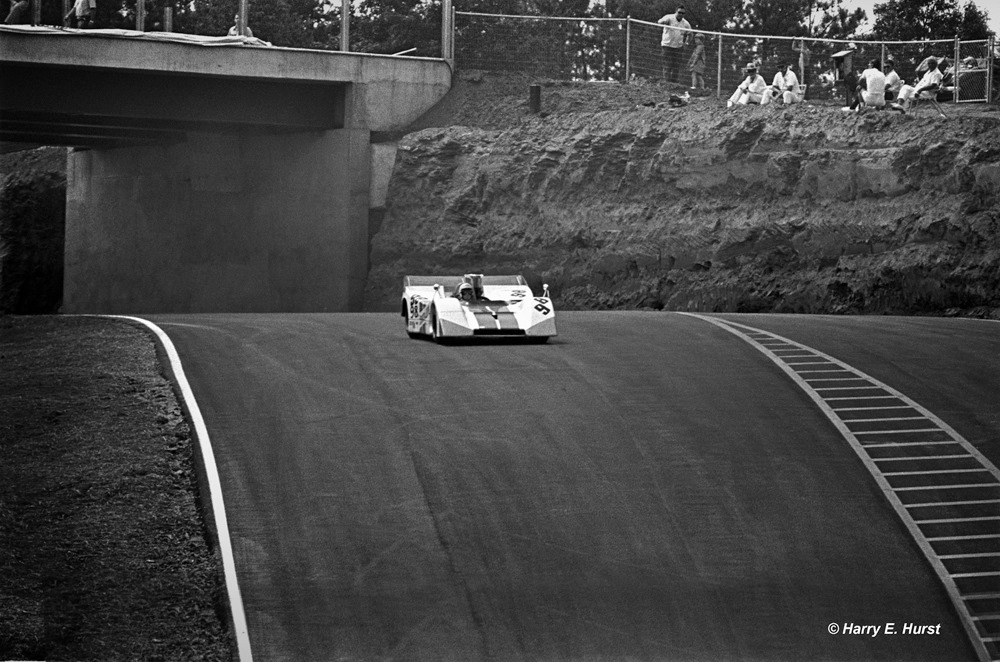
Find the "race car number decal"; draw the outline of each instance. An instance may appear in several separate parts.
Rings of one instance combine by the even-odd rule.
[[[535,310],[536,310],[544,315],[548,315],[552,310],[545,304],[549,304],[549,300],[544,298],[535,298],[536,303]]]
[[[422,316],[427,307],[426,300],[415,298],[410,300],[410,318],[418,318]]]
[[[509,296],[513,299],[522,299],[527,296],[527,292],[523,290],[516,289],[511,291]]]

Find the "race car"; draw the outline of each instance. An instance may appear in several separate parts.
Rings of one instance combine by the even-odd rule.
[[[543,286],[542,296],[535,296],[524,278],[519,275],[485,276],[481,274],[466,274],[462,276],[405,276],[401,307],[407,332],[411,337],[428,336],[439,342],[452,338],[495,337],[521,337],[543,343],[556,334],[555,314],[547,284]]]

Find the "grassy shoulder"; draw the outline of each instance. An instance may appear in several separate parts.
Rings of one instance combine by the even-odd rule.
[[[0,317],[0,515],[0,659],[95,660],[231,660],[231,641],[227,630],[221,562],[206,541],[205,523],[197,506],[192,437],[169,381],[162,375],[152,338],[145,330],[123,321],[82,317]]]

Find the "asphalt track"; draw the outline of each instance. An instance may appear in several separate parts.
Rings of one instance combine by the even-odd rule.
[[[767,358],[731,334],[699,319],[668,313],[560,313],[560,336],[546,345],[478,344],[447,346],[407,339],[400,317],[386,314],[153,316],[178,349],[213,440],[223,488],[255,660],[957,660],[976,658],[943,588],[854,452],[811,400]],[[737,319],[809,344],[890,384],[940,416],[996,463],[1000,444],[1000,323],[944,319],[741,316]],[[942,625],[936,636],[829,634],[829,625],[883,625],[887,622]]]

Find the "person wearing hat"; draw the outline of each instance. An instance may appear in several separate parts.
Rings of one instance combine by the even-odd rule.
[[[696,33],[694,38],[695,46],[688,63],[688,68],[691,73],[691,87],[698,90],[705,89],[704,74],[706,63],[704,40],[704,34],[700,33]]]
[[[745,105],[749,103],[753,103],[760,104],[768,87],[763,77],[758,74],[756,65],[750,62],[746,67],[747,77],[730,98],[726,107],[733,107],[736,105]]]
[[[883,66],[883,71],[885,75],[885,100],[890,102],[895,100],[903,83],[899,75],[894,68],[894,60],[891,58],[887,58]]]

